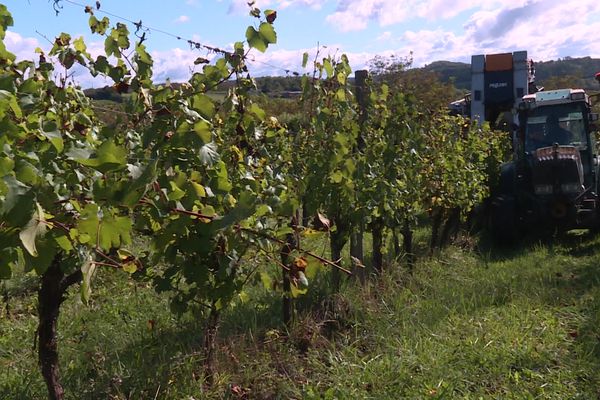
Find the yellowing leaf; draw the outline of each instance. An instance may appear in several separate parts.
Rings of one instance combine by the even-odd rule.
[[[89,300],[91,293],[91,280],[95,274],[96,268],[96,264],[89,258],[82,266],[81,270],[83,277],[81,285],[81,297],[83,302],[87,304]]]
[[[211,127],[209,123],[205,121],[200,121],[194,124],[194,131],[198,136],[201,140],[203,144],[211,143],[212,137]]]
[[[341,182],[343,178],[343,174],[339,170],[335,170],[330,176],[330,178],[331,182],[335,183],[339,183]]]
[[[213,206],[209,205],[206,206],[202,208],[202,214],[207,216],[208,217],[212,217],[216,216],[216,212]]]
[[[213,117],[215,113],[215,108],[214,104],[212,100],[209,96],[202,94],[196,94],[192,99],[192,107],[197,111],[205,118],[209,119]]]
[[[247,303],[250,298],[250,296],[244,291],[243,291],[239,293],[238,296],[242,304],[243,303]]]
[[[261,121],[265,119],[266,118],[266,114],[265,112],[258,104],[254,103],[250,106],[250,110],[249,111],[257,116]]]
[[[266,44],[273,44],[277,42],[277,36],[275,31],[272,25],[264,22],[260,24],[259,29],[259,33],[262,38]]]
[[[129,261],[130,260],[135,258],[135,256],[129,251],[125,249],[118,249],[117,252],[118,257],[121,262]]]
[[[298,271],[303,271],[306,269],[307,265],[307,260],[303,257],[296,257],[293,262],[295,267]]]
[[[74,249],[73,248],[72,243],[66,235],[62,235],[55,238],[55,240],[60,247],[68,253],[69,252]]]
[[[19,233],[19,237],[25,248],[32,256],[37,257],[38,253],[36,247],[35,241],[38,236],[43,236],[47,229],[46,223],[44,215],[44,211],[39,203],[36,203],[36,209],[32,217],[23,230]]]
[[[296,285],[292,284],[291,287],[291,294],[293,298],[300,297],[298,296],[306,294],[308,290],[306,287],[302,288],[297,287]]]
[[[304,272],[307,278],[310,279],[316,278],[315,277],[319,270],[323,269],[323,264],[318,260],[311,257],[307,259],[307,264],[306,268]]]
[[[267,290],[271,290],[273,281],[272,280],[271,276],[265,272],[260,272],[260,278],[263,285]]]
[[[131,261],[122,265],[122,267],[123,271],[128,272],[126,273],[132,274],[136,272],[138,268],[135,262]]]
[[[319,235],[322,235],[324,232],[318,230],[307,228],[301,232],[301,234],[303,237],[307,237]]]
[[[206,197],[206,191],[204,187],[200,184],[196,182],[192,181],[191,184],[194,189],[196,194],[199,198],[203,198]]]
[[[180,199],[184,197],[185,195],[185,191],[181,190],[174,181],[169,181],[172,190],[168,195],[169,200],[171,200],[175,201]]]

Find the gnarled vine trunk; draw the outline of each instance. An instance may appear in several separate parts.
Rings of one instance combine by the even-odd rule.
[[[414,268],[415,259],[413,249],[413,234],[409,218],[405,218],[404,225],[402,232],[403,238],[403,250],[406,255],[407,259],[407,264],[410,272],[412,273]]]
[[[397,227],[393,227],[395,228],[392,231],[392,236],[394,251],[394,258],[397,260],[401,253],[401,249],[397,230]]]
[[[65,299],[64,295],[68,287],[80,281],[82,276],[81,271],[77,271],[65,277],[64,273],[61,269],[61,256],[57,255],[42,276],[40,288],[38,294],[38,318],[39,322],[37,331],[38,337],[38,358],[42,375],[46,384],[50,400],[62,400],[64,396],[64,390],[60,381],[59,359],[57,330],[61,304]]]
[[[203,347],[204,357],[203,366],[205,377],[205,381],[207,385],[212,386],[214,382],[215,372],[215,367],[214,363],[219,321],[219,313],[215,303],[211,307],[206,324]]]
[[[331,232],[330,242],[331,254],[331,258],[335,263],[339,263],[342,257],[341,253],[343,248],[345,244],[345,241],[342,234],[337,232]],[[332,271],[332,286],[335,292],[339,291],[341,284],[341,273],[336,267]]]
[[[444,211],[440,208],[434,208],[432,215],[432,225],[431,229],[430,248],[430,252],[434,253],[434,251],[438,246],[439,241],[438,241],[440,234],[440,229],[442,224]]]
[[[460,221],[461,209],[457,207],[451,210],[444,224],[439,244],[440,249],[441,248],[447,245],[451,239],[455,239],[458,233],[460,226]]]
[[[351,227],[349,219],[347,216],[343,216],[338,213],[333,217],[336,229],[330,232],[330,239],[331,259],[337,263],[341,263],[342,251],[350,236],[351,231]],[[341,273],[336,267],[332,272],[332,284],[334,291],[338,292],[341,285]]]
[[[372,234],[372,262],[373,268],[376,273],[381,273],[383,268],[383,256],[382,252],[383,238],[383,230],[384,226],[382,218],[378,218],[373,220],[371,228]]]
[[[358,260],[362,265],[364,257],[363,240],[363,235],[362,226],[358,225],[355,229],[351,236],[350,243],[350,255]],[[366,277],[366,272],[364,268],[359,267],[355,267],[352,272],[357,276],[363,284]]]
[[[293,233],[286,234],[286,243],[281,246],[280,257],[282,265],[286,266],[289,270],[282,269],[283,286],[283,290],[282,315],[284,324],[289,327],[292,321],[293,307],[291,288],[290,274],[295,272],[293,266],[293,262],[290,258],[290,255],[296,244],[295,238]]]

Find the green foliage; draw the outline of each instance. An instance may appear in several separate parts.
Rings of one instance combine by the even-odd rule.
[[[321,62],[315,62],[313,79],[304,78],[303,100],[305,105],[310,107],[313,113],[304,131],[300,132],[302,142],[302,153],[295,153],[295,163],[304,167],[298,174],[301,196],[305,198],[309,212],[313,213],[321,209],[338,224],[348,220],[353,209],[355,183],[353,173],[355,169],[354,162],[350,156],[357,143],[359,128],[357,117],[357,105],[350,90],[348,79],[351,69],[345,55],[338,60],[328,57]],[[348,235],[340,230],[339,234]]]
[[[0,209],[3,216],[0,226],[3,276],[9,276],[8,271],[21,265],[42,275],[54,256],[60,257],[64,273],[71,273],[80,268],[84,260],[95,259],[98,251],[109,251],[113,248],[128,244],[131,227],[127,210],[120,204],[105,196],[106,192],[98,190],[109,182],[121,184],[129,180],[126,172],[128,151],[122,146],[123,136],[104,130],[96,120],[91,105],[80,89],[62,82],[58,86],[52,79],[54,65],[41,58],[39,65],[24,61],[15,64],[11,55],[2,58],[3,77],[11,77],[13,85],[2,92],[1,123],[6,129],[0,137],[2,166],[0,173]],[[61,34],[56,40],[49,56],[55,56],[65,68],[70,69],[75,63],[85,64],[90,58],[81,39],[72,41],[69,34]]]
[[[258,29],[252,26],[249,26],[246,31],[246,39],[250,47],[258,50],[261,52],[265,52],[268,46],[277,42],[277,36],[272,24],[276,17],[276,12],[272,10],[266,10],[264,13],[265,21],[260,23]],[[260,10],[254,7],[251,11],[251,15],[260,19]]]
[[[131,43],[128,26],[90,15],[90,31],[104,38],[104,54],[93,58],[83,41],[61,33],[48,54],[67,71],[54,82],[54,65],[41,53],[39,63],[14,61],[14,56],[0,50],[0,128],[0,279],[10,278],[14,269],[44,275],[57,262],[65,275],[82,277],[82,299],[90,304],[92,279],[99,267],[111,267],[153,284],[157,292],[169,292],[171,311],[180,314],[190,310],[195,315],[215,314],[248,299],[247,284],[259,279],[268,287],[277,288],[282,268],[292,285],[287,295],[300,296],[322,276],[317,272],[322,264],[336,265],[298,247],[291,236],[311,237],[316,231],[298,225],[297,212],[302,202],[328,233],[336,263],[354,225],[379,223],[391,228],[433,207],[470,209],[486,195],[487,171],[497,160],[497,137],[487,129],[438,112],[444,87],[431,83],[428,90],[417,91],[408,81],[428,82],[413,75],[387,76],[388,84],[368,80],[362,101],[357,101],[350,78],[352,70],[347,56],[315,58],[313,76],[302,76],[302,101],[286,110],[298,117],[287,127],[271,114],[280,105],[267,103],[265,110],[253,99],[257,84],[249,75],[245,59],[248,50],[241,41],[213,62],[197,62],[201,66],[186,83],[156,85],[152,80],[153,59],[141,42]],[[127,93],[125,106],[114,111],[127,114],[129,120],[105,126],[98,118],[95,104],[67,79],[71,69],[78,65],[112,80],[117,93]],[[273,26],[277,12],[253,8],[250,13],[259,20],[257,27],[248,27],[245,35],[249,47],[264,51],[278,40]],[[228,93],[218,102],[209,92],[228,83]],[[0,22],[4,30],[13,20],[0,6]],[[146,244],[135,252],[131,247],[134,238],[144,235]]]
[[[504,155],[502,148],[506,136],[491,131],[487,125],[479,126],[461,118],[446,115],[445,108],[448,95],[454,91],[447,85],[440,83],[435,76],[422,71],[409,69],[411,61],[380,58],[373,61],[377,73],[370,84],[363,134],[367,144],[363,152],[365,165],[358,169],[366,172],[360,195],[360,203],[366,205],[367,218],[382,222],[390,228],[396,228],[403,220],[416,221],[416,217],[425,211],[459,209],[466,214],[488,195],[490,177],[495,175]]]

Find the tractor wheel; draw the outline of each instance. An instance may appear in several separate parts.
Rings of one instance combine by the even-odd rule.
[[[492,199],[490,214],[490,229],[493,240],[498,244],[503,245],[511,245],[516,243],[520,237],[517,222],[516,207],[515,200],[512,196],[504,195],[499,195]]]

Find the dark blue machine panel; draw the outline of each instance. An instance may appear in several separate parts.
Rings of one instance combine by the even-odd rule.
[[[504,71],[496,71],[492,72],[486,71],[484,79],[485,91],[485,98],[484,100],[485,104],[501,104],[514,102],[513,77],[513,70],[506,70]]]

